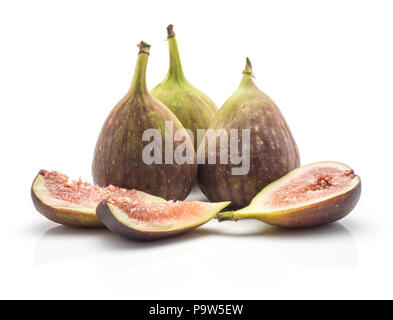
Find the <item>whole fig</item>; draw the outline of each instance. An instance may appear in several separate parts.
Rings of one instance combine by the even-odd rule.
[[[191,140],[178,119],[165,105],[150,94],[146,85],[146,70],[150,48],[148,44],[141,42],[135,72],[130,89],[110,113],[103,126],[96,145],[92,169],[93,178],[95,183],[102,187],[112,185],[129,189],[135,189],[170,200],[182,200],[186,198],[195,183],[196,175],[195,152]],[[184,162],[173,161],[173,153],[178,147],[185,152],[179,152],[184,155]],[[158,135],[157,141],[147,142],[144,132],[151,128],[153,133]],[[183,139],[175,139],[175,133],[184,131]],[[147,145],[156,142],[150,152],[146,149]],[[149,157],[154,150],[154,158]]]
[[[277,106],[267,95],[257,88],[253,80],[251,61],[247,58],[246,67],[239,88],[225,103],[220,109],[207,132],[205,137],[198,150],[199,165],[198,172],[198,184],[205,195],[212,201],[231,201],[231,206],[240,207],[248,205],[255,195],[266,186],[300,165],[298,149],[290,130],[283,116]],[[238,136],[230,136],[231,149],[236,146],[235,153],[228,154],[229,150],[221,150],[221,138],[217,135],[217,131],[222,129],[229,133],[236,132]],[[243,157],[243,163],[248,162],[245,172],[234,174],[234,168],[239,167],[239,158]],[[208,145],[211,138],[220,139],[220,143],[216,143],[215,150],[202,153],[200,149],[208,150]],[[228,156],[227,164],[221,162],[221,153]],[[214,164],[209,159],[213,153],[215,158]],[[249,142],[244,143],[248,131]]]

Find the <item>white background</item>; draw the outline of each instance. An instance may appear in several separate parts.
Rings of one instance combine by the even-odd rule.
[[[393,89],[393,4],[388,1],[144,1],[2,1],[0,5],[0,59],[1,165],[0,298],[207,298],[392,298],[393,275],[392,149]],[[299,147],[303,164],[324,160],[341,161],[353,167],[363,180],[363,193],[357,208],[343,221],[325,227],[294,231],[276,229],[255,221],[218,223],[213,221],[190,234],[154,243],[137,243],[123,239],[105,230],[81,230],[62,227],[47,220],[34,209],[30,197],[30,186],[39,169],[59,170],[73,177],[91,181],[90,167],[96,140],[103,122],[112,108],[128,89],[137,57],[137,43],[143,39],[152,44],[148,70],[148,85],[150,89],[163,79],[168,67],[166,25],[174,23],[185,73],[190,82],[210,96],[220,107],[239,85],[246,55],[253,61],[257,85],[275,101],[288,121]],[[192,199],[202,199],[195,192]]]

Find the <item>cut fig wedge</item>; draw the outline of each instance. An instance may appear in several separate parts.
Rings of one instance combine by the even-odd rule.
[[[290,228],[310,227],[333,222],[339,220],[348,215],[358,202],[361,191],[361,181],[351,168],[341,163],[328,161],[310,164],[293,170],[286,175],[265,187],[251,202],[249,206],[237,211],[220,213],[217,217],[220,221],[246,219],[256,219],[275,226]]]
[[[181,201],[170,201],[163,203],[135,200],[127,198],[112,197],[101,202],[97,208],[97,214],[99,218],[110,230],[123,236],[135,240],[153,240],[176,235],[194,229],[215,217],[221,210],[231,203],[227,202],[212,203],[196,201],[191,202]]]
[[[56,171],[50,172],[45,170],[41,170],[34,180],[31,190],[31,194],[34,205],[39,212],[52,221],[61,224],[79,227],[102,227],[104,226],[98,218],[96,214],[96,208],[99,203],[110,196],[116,196],[127,197],[140,200],[149,200],[149,202],[167,202],[163,199],[137,190],[128,190],[112,186],[101,188],[82,181],[69,181],[68,176]]]

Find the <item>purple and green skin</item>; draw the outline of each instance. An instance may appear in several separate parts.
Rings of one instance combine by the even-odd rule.
[[[238,129],[240,138],[242,129],[250,129],[250,169],[247,175],[232,175],[232,168],[240,166],[232,164],[229,155],[229,164],[220,164],[220,144],[217,140],[216,149],[216,164],[208,164],[208,152],[205,153],[205,164],[198,165],[198,185],[206,196],[212,201],[231,201],[231,205],[235,207],[244,207],[266,186],[300,165],[300,161],[298,149],[292,134],[283,116],[277,106],[267,95],[257,88],[253,80],[251,61],[247,58],[246,65],[240,85],[236,92],[228,99],[219,111],[210,126],[212,130],[224,129],[228,131],[232,129]],[[209,132],[200,148],[204,147],[207,150]],[[238,150],[242,150],[242,142],[239,138]]]
[[[197,166],[193,164],[177,164],[174,160],[172,164],[145,164],[142,158],[143,148],[149,143],[142,141],[143,132],[147,129],[157,129],[161,132],[162,140],[162,162],[165,163],[165,121],[172,121],[174,132],[184,128],[178,119],[165,105],[150,94],[146,85],[146,70],[150,46],[142,41],[139,45],[139,52],[134,77],[129,91],[118,103],[110,113],[103,126],[96,145],[92,167],[93,181],[100,186],[105,187],[111,184],[120,187],[131,189],[135,189],[170,200],[184,200],[190,192],[195,183]],[[187,149],[192,148],[192,142],[186,134]],[[173,141],[173,150],[183,142]]]
[[[92,228],[105,227],[93,211],[91,214],[70,209],[65,209],[54,208],[47,205],[39,199],[33,191],[31,191],[31,195],[33,203],[37,211],[50,220],[56,223],[72,227],[87,228]]]
[[[185,128],[191,130],[193,135],[195,151],[197,148],[197,129],[207,129],[217,113],[218,109],[212,100],[202,92],[189,83],[186,79],[184,75],[179,53],[178,46],[175,34],[173,30],[173,25],[169,25],[167,29],[168,33],[168,41],[170,56],[170,61],[169,70],[165,79],[152,90],[151,94],[166,105],[178,118]]]

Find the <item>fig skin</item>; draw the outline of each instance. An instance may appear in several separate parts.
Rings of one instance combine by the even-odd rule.
[[[361,180],[357,175],[358,182],[355,187],[345,192],[333,197],[296,208],[281,209],[277,207],[277,211],[271,212],[250,212],[255,210],[248,209],[251,205],[236,212],[222,212],[217,215],[218,221],[235,221],[243,219],[255,219],[274,226],[285,228],[301,228],[312,227],[335,222],[347,216],[355,207],[359,200],[361,192]],[[270,187],[276,183],[275,181],[259,193],[256,198],[264,193],[268,193]],[[278,180],[282,180],[286,178],[285,176]],[[306,167],[296,169],[295,171]]]
[[[169,200],[184,200],[190,192],[195,183],[197,167],[194,160],[192,163],[178,164],[173,160],[173,164],[145,164],[142,158],[143,149],[149,142],[142,142],[143,132],[147,129],[157,129],[161,132],[162,140],[162,162],[165,163],[165,121],[172,121],[174,134],[178,129],[185,129],[175,115],[161,102],[156,99],[148,92],[146,84],[146,69],[150,46],[141,41],[134,77],[130,89],[123,99],[116,105],[106,120],[99,136],[95,150],[92,169],[94,183],[102,187],[112,185],[128,189],[136,189]],[[185,142],[188,148],[194,152],[192,143],[187,134]],[[173,150],[183,142],[173,141]],[[195,152],[193,155],[195,160]]]
[[[145,231],[137,230],[133,228],[127,226],[120,222],[112,213],[108,206],[107,201],[103,200],[97,207],[96,212],[99,218],[108,229],[115,233],[132,240],[141,241],[146,241],[157,240],[166,238],[178,235],[193,230],[206,223],[211,219],[214,218],[214,215],[209,218],[209,219],[201,221],[201,222],[185,228],[176,230],[155,232],[149,231]],[[216,205],[220,207],[216,212],[227,206],[230,202],[225,202]]]
[[[247,175],[232,175],[232,168],[240,166],[231,164],[230,155],[228,164],[220,164],[220,144],[218,138],[216,146],[216,164],[208,164],[208,154],[207,150],[209,132],[199,147],[205,149],[205,155],[204,164],[198,165],[198,184],[203,193],[212,201],[231,201],[232,206],[237,208],[246,206],[255,196],[261,190],[270,183],[274,181],[300,165],[300,159],[297,145],[285,120],[277,106],[267,95],[257,88],[253,80],[251,61],[247,58],[246,65],[239,88],[225,103],[220,109],[210,126],[214,130],[224,129],[228,131],[232,129],[238,129],[240,139],[242,129],[250,129],[250,169]],[[242,150],[241,138],[237,150]]]
[[[47,218],[52,221],[56,223],[68,226],[75,227],[88,228],[90,227],[92,228],[105,227],[95,214],[84,213],[66,209],[59,209],[51,207],[43,203],[32,191],[31,194],[34,205],[38,212],[39,212]]]
[[[84,227],[88,228],[105,227],[102,223],[98,218],[95,211],[93,210],[90,212],[84,212],[63,208],[55,208],[48,205],[43,202],[35,193],[33,189],[34,184],[40,175],[38,174],[33,183],[31,189],[31,195],[33,203],[37,211],[53,222],[60,224],[73,227]]]
[[[218,109],[214,102],[207,96],[188,82],[185,77],[180,59],[176,37],[172,25],[167,26],[168,36],[168,41],[170,56],[170,64],[168,73],[165,79],[152,90],[151,94],[166,105],[178,118],[186,129],[192,130],[193,135],[194,147],[197,151],[197,129],[207,129],[217,113]]]

